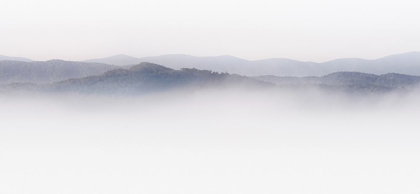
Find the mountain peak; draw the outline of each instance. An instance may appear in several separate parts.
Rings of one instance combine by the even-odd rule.
[[[164,66],[153,63],[147,62],[141,62],[140,64],[133,66],[128,70],[132,71],[136,71],[149,72],[163,72],[169,71],[173,70]]]

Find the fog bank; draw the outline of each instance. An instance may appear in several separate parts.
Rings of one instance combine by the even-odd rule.
[[[418,118],[420,104],[418,100],[420,93],[416,91],[403,94],[394,93],[365,96],[354,96],[310,90],[293,92],[274,90],[251,91],[230,88],[223,90],[202,90],[188,93],[170,92],[134,97],[55,94],[55,95],[18,93],[0,95],[0,171],[1,193],[19,194],[24,193],[46,194],[61,193],[101,194],[112,193],[192,193],[332,193],[419,193],[420,169]]]

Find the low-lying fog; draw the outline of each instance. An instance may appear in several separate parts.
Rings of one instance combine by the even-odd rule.
[[[116,194],[140,193],[161,194],[233,194],[278,193],[291,194],[296,193],[310,194],[365,193],[369,194],[406,193],[420,193],[420,133],[419,128],[420,92],[405,94],[388,94],[357,97],[316,91],[286,92],[264,90],[258,91],[232,90],[208,90],[191,93],[166,93],[137,97],[96,96],[80,95],[54,95],[19,93],[0,95],[0,193],[11,194]]]

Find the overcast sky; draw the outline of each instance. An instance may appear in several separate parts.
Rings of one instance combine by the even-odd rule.
[[[199,56],[231,55],[251,60],[278,57],[307,61],[316,61],[320,62],[345,57],[355,57],[371,59],[387,55],[420,50],[420,27],[418,23],[420,19],[420,2],[416,0],[261,0],[208,0],[204,1],[192,0],[120,0],[116,1],[98,0],[71,0],[66,1],[52,0],[2,0],[0,7],[0,55],[27,57],[36,60],[46,60],[54,58],[70,60],[81,60],[108,56],[118,54],[126,54],[138,57],[167,54],[187,54]]]

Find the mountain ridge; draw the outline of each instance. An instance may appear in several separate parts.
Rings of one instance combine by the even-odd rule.
[[[0,55],[0,61],[19,61],[28,62],[32,62],[33,60],[27,58],[21,57],[12,57],[8,56]]]

